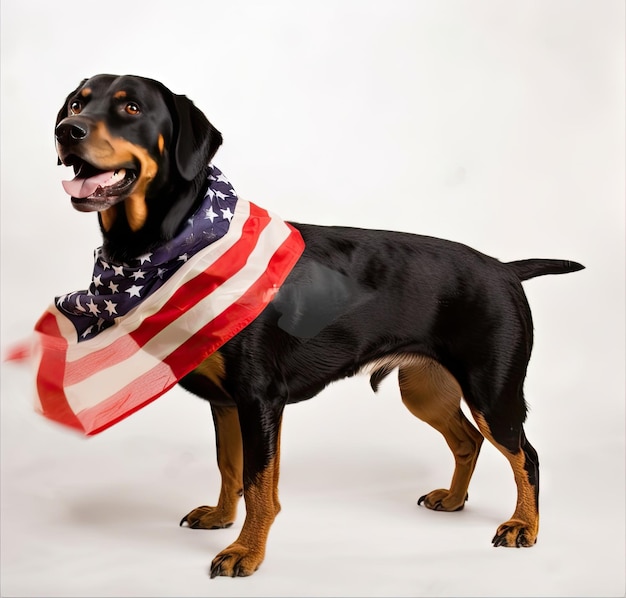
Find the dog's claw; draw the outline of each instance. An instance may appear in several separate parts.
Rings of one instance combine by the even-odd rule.
[[[428,494],[420,497],[417,502],[418,506],[424,505],[427,508],[431,510],[446,512],[455,512],[463,510],[465,504],[469,497],[467,493],[464,500],[458,507],[447,506],[444,504],[444,500],[449,500],[450,492],[446,490],[436,490]]]
[[[199,507],[193,511],[184,516],[178,525],[182,527],[184,523],[187,523],[190,528],[192,528],[199,523],[199,519],[195,518],[191,519],[190,517],[195,511],[202,510],[208,510],[212,508],[205,505]]]
[[[213,562],[210,568],[210,578],[214,578],[220,575],[221,575],[221,559],[217,562]]]
[[[193,510],[182,518],[179,524],[181,527],[186,523],[189,528],[194,529],[221,529],[231,527],[234,521],[235,513],[225,512],[218,507],[202,506]]]
[[[492,540],[494,547],[532,547],[536,542],[536,537],[532,538],[532,531],[523,522],[517,521],[511,521],[500,526]]]
[[[257,570],[263,559],[263,554],[256,551],[252,551],[248,548],[240,544],[236,543],[230,546],[216,556],[213,561],[210,568],[210,577],[214,578],[218,576],[241,577],[251,576]]]
[[[211,566],[210,571],[210,578],[214,578],[223,575],[232,577],[245,576],[247,574],[243,572],[240,566],[240,564],[238,561],[233,567],[229,574],[223,566],[224,561],[229,557],[225,555],[214,561]]]
[[[504,547],[514,547],[519,548],[528,546],[529,544],[523,532],[524,531],[519,531],[515,537],[514,544],[509,543],[505,533],[503,534],[496,534],[492,541],[494,547],[506,546]]]

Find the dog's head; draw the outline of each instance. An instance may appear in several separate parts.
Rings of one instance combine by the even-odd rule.
[[[57,117],[55,133],[59,163],[73,167],[75,179],[64,182],[65,191],[71,196],[73,206],[80,211],[98,211],[106,245],[109,241],[111,252],[131,254],[172,237],[194,205],[206,184],[207,166],[223,140],[222,136],[187,97],[174,94],[162,84],[154,80],[134,76],[98,75],[83,81],[67,98]]]

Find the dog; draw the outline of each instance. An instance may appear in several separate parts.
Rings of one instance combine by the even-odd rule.
[[[366,371],[374,390],[396,368],[402,401],[412,414],[440,431],[452,451],[456,465],[449,489],[437,489],[422,496],[417,503],[435,511],[457,511],[463,509],[483,438],[487,438],[510,462],[518,492],[513,517],[499,526],[492,541],[495,546],[530,547],[536,543],[538,531],[539,466],[537,453],[526,437],[523,426],[527,412],[523,390],[533,339],[531,313],[521,282],[537,276],[575,272],[584,266],[568,260],[531,259],[504,263],[456,242],[405,233],[291,223],[305,241],[304,251],[273,300],[256,319],[179,381],[182,387],[210,402],[215,428],[221,487],[217,506],[200,506],[183,517],[180,524],[195,529],[225,528],[234,524],[239,498],[244,496],[246,516],[238,539],[212,559],[210,576],[250,576],[263,562],[269,529],[280,509],[278,494],[281,420],[284,406],[314,397],[331,382]],[[59,164],[71,166],[87,187],[72,197],[72,205],[79,211],[97,212],[102,233],[104,255],[114,263],[136,258],[169,241],[198,207],[207,186],[207,169],[222,142],[222,135],[187,97],[175,94],[158,81],[141,77],[102,74],[82,81],[67,97],[57,116],[55,135]],[[466,418],[459,404],[464,399],[477,426]]]

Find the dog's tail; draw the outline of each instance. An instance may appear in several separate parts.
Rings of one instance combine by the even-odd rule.
[[[582,264],[572,261],[566,260],[544,259],[528,259],[509,262],[505,264],[514,270],[520,281],[525,281],[538,276],[556,274],[562,274],[574,272],[581,270],[585,268]]]

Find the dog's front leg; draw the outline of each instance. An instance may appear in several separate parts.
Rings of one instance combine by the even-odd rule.
[[[257,570],[264,558],[267,539],[271,525],[279,511],[278,492],[280,433],[283,405],[247,402],[239,407],[239,415],[243,444],[244,465],[243,474],[244,497],[246,509],[246,517],[240,534],[236,541],[218,554],[212,562],[210,571],[211,577],[222,576],[248,576]]]
[[[212,406],[212,411],[216,434],[216,442],[218,466],[221,476],[221,488],[217,506],[201,506],[188,513],[180,522],[181,527],[185,522],[190,528],[199,529],[214,529],[230,527],[236,519],[237,505],[242,494],[243,482],[243,462],[242,443],[239,419],[236,406],[222,407]]]

